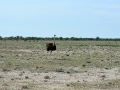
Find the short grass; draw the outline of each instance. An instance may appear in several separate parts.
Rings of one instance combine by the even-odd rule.
[[[57,67],[62,68],[65,70],[69,68],[67,67],[73,67],[88,68],[93,67],[102,68],[106,68],[119,67],[120,63],[120,57],[119,53],[120,47],[120,42],[108,41],[107,42],[103,41],[56,41],[57,46],[57,50],[54,52],[53,52],[51,56],[48,54],[50,53],[45,50],[45,43],[50,41],[48,41],[7,41],[0,41],[1,45],[0,46],[0,68],[4,68],[12,70],[15,69],[21,70],[22,69],[27,69],[33,71],[43,71],[41,72],[48,71],[55,71]],[[116,46],[118,47],[113,47],[113,45]]]
[[[54,42],[52,41],[12,41],[6,40],[8,41],[0,41],[0,67],[3,71],[22,70],[26,69],[32,72],[58,72],[71,73],[75,73],[84,72],[86,68],[101,68],[110,69],[116,67],[120,67],[120,41],[56,41],[57,50],[53,52],[51,56],[49,54],[46,50],[45,44],[48,42]],[[89,88],[92,87],[96,88],[105,89],[109,86],[112,88],[115,88],[120,82],[119,80],[115,80],[113,81],[109,81],[104,83],[106,84],[100,84],[101,86],[100,88],[98,84],[87,84],[87,85],[84,83],[73,83],[69,85],[79,90],[79,88],[84,88],[84,86]],[[113,84],[114,82],[114,86]]]
[[[114,90],[115,89],[116,90],[116,88],[120,88],[119,86],[120,84],[120,80],[108,80],[110,81],[106,81],[103,83],[88,83],[90,84],[83,82],[85,83],[78,83],[80,82],[76,83],[71,83],[67,85],[69,85],[75,89],[76,90],[85,89],[85,90],[89,89],[90,90],[94,89],[97,90],[95,89],[105,90],[109,90],[113,89]]]

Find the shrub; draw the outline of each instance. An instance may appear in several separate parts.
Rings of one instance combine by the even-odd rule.
[[[28,79],[28,76],[25,76],[25,79]]]
[[[87,61],[87,63],[91,63],[91,61]]]
[[[44,79],[49,79],[51,78],[47,75],[48,76],[44,76]]]
[[[81,66],[86,67],[86,65],[84,64]]]
[[[65,71],[61,68],[57,69],[56,68],[56,72],[63,72]]]
[[[23,89],[28,89],[28,87],[26,86],[22,86]]]
[[[9,70],[5,68],[1,70],[3,70],[3,72],[8,71],[9,71]]]

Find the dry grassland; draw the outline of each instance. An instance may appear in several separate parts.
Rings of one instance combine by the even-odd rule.
[[[0,90],[120,90],[120,41],[56,41],[57,50],[53,52],[51,56],[48,54],[50,53],[45,50],[45,43],[49,42],[51,41],[0,41]]]

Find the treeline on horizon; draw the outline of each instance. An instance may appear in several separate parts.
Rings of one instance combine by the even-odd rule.
[[[90,41],[120,41],[120,38],[102,38],[98,37],[94,38],[85,38],[79,37],[81,38],[75,37],[69,37],[71,38],[67,37],[63,38],[65,37],[56,37],[55,40],[67,40],[80,41],[80,40],[83,41],[89,40]],[[0,40],[25,40],[23,41],[32,40],[38,40],[36,41],[41,40],[54,40],[54,37],[27,37],[17,36],[13,37],[15,36],[5,37],[0,36]]]

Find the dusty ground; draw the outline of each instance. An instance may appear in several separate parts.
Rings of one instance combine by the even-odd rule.
[[[77,42],[71,43],[71,41],[63,42],[58,42],[57,45],[57,51],[54,51],[50,57],[48,51],[47,53],[44,46],[45,42],[35,42],[13,41],[5,41],[7,42],[2,41],[2,43],[0,47],[0,90],[120,90],[120,51],[120,42],[91,42],[87,41],[83,42]]]
[[[96,87],[99,88],[100,85],[105,83],[106,81],[120,79],[120,68],[113,68],[109,70],[104,69],[90,68],[87,72],[81,73],[72,73],[74,74],[65,73],[59,72],[61,73],[56,72],[40,73],[32,73],[29,71],[23,70],[25,71],[8,71],[6,72],[0,71],[0,82],[3,82],[1,83],[0,84],[0,89],[3,90],[19,90],[23,89],[36,90],[75,90],[75,88],[70,84],[75,83],[89,83],[96,84],[96,86],[90,90],[97,90]],[[118,90],[120,89],[120,85],[117,85],[115,89],[114,87],[114,90]]]

